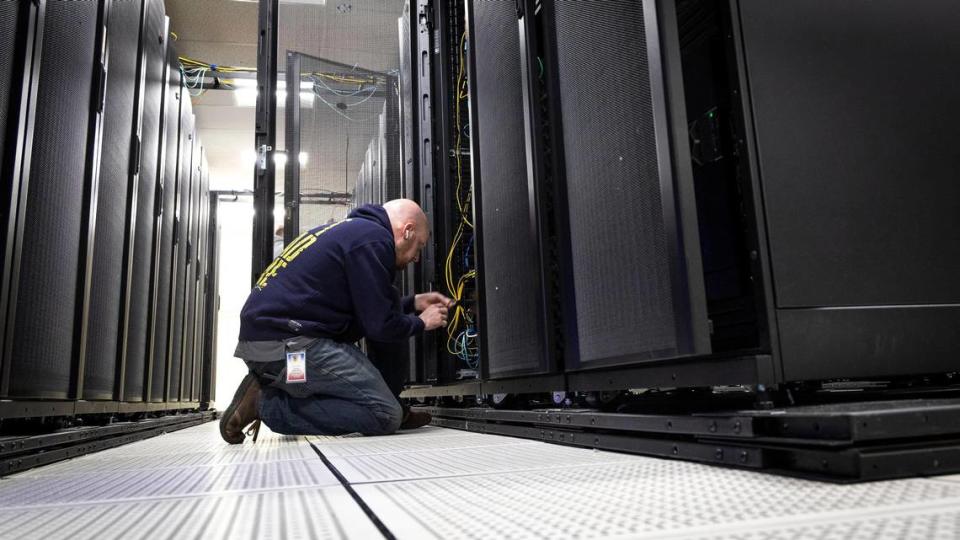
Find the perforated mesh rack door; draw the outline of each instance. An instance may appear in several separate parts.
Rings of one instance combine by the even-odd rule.
[[[180,350],[182,371],[181,377],[182,381],[181,394],[184,399],[189,398],[192,392],[193,382],[193,341],[195,337],[196,292],[197,240],[197,202],[199,195],[201,179],[200,173],[203,154],[203,149],[195,135],[193,152],[194,156],[190,179],[189,198],[187,205],[188,214],[183,222],[187,232],[186,248],[187,256],[185,279],[183,316],[182,345]]]
[[[118,358],[118,344],[121,326],[122,285],[124,242],[127,229],[127,201],[134,147],[134,116],[137,106],[138,45],[140,37],[142,10],[142,1],[114,3],[109,12],[107,27],[108,66],[103,118],[103,132],[93,253],[93,272],[88,310],[87,352],[84,371],[84,399],[111,399],[113,395]]]
[[[129,284],[130,288],[127,318],[124,399],[130,401],[141,401],[144,397],[144,377],[148,358],[149,330],[149,318],[153,309],[151,292],[155,223],[155,197],[157,186],[157,169],[160,147],[160,119],[166,57],[166,23],[162,2],[147,2],[146,7],[142,45],[146,59],[143,95],[141,141],[141,157],[137,188],[131,272]]]
[[[170,320],[171,287],[175,270],[173,257],[174,241],[174,223],[176,211],[177,181],[179,170],[180,146],[180,104],[183,97],[178,60],[173,47],[169,47],[167,52],[168,76],[165,100],[166,116],[166,141],[164,176],[161,180],[163,184],[157,253],[156,298],[153,332],[153,372],[151,380],[151,401],[163,401],[167,374]]]
[[[471,122],[474,156],[474,182],[478,189],[479,218],[476,229],[481,263],[483,326],[485,344],[482,353],[490,378],[550,370],[549,360],[544,353],[543,312],[544,299],[535,203],[528,185],[527,155],[525,150],[520,35],[515,2],[473,0],[470,5],[471,41],[469,50],[474,67]]]
[[[187,234],[185,221],[188,216],[192,161],[194,157],[194,121],[191,102],[184,92],[181,93],[180,164],[177,183],[177,208],[175,246],[174,250],[175,256],[170,319],[170,338],[168,352],[169,367],[168,372],[169,388],[168,400],[175,401],[179,398],[181,386],[183,327],[183,316],[185,301],[185,290],[187,270],[187,256],[186,252]]]
[[[23,258],[16,284],[16,307],[10,368],[9,395],[13,397],[44,398],[65,398],[70,391],[78,267],[80,256],[80,229],[83,216],[83,189],[87,160],[87,140],[90,112],[98,5],[94,2],[50,2],[46,6],[36,103],[36,121],[30,153],[29,185],[23,228]]]
[[[11,89],[22,80],[20,74],[14,75],[14,70],[18,62],[16,62],[18,30],[21,19],[22,2],[1,2],[0,7],[0,164],[12,157],[6,149],[7,124],[12,105],[10,100],[13,96]]]
[[[7,250],[11,216],[14,210],[11,206],[16,188],[14,184],[19,182],[19,170],[14,170],[17,152],[17,140],[22,134],[19,116],[22,100],[23,76],[27,54],[25,44],[28,35],[20,29],[25,29],[31,11],[22,8],[24,4],[20,2],[1,2],[0,7],[0,97],[0,158],[0,174],[3,178],[0,189],[0,247],[4,254],[4,268],[12,262]],[[0,316],[0,330],[5,326],[5,317]]]
[[[569,356],[571,368],[619,364],[710,351],[705,313],[693,320],[691,304],[701,313],[703,291],[696,232],[696,218],[678,205],[678,190],[687,178],[678,179],[671,161],[667,106],[663,79],[657,9],[655,1],[614,0],[588,3],[561,0],[552,5],[553,38],[562,127],[570,261],[576,311],[575,335],[568,337],[576,346]]]

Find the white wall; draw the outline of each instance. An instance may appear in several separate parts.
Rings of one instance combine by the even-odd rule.
[[[219,287],[220,305],[218,324],[215,394],[215,407],[221,410],[226,408],[240,382],[247,372],[244,362],[233,356],[239,331],[239,314],[250,290],[250,278],[253,207],[251,197],[242,197],[236,202],[220,201],[218,217],[221,234],[219,265]]]

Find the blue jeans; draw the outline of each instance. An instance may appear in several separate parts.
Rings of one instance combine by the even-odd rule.
[[[248,362],[249,369],[261,380],[260,418],[274,432],[291,435],[334,435],[357,432],[367,435],[384,435],[394,433],[399,427],[404,413],[397,397],[403,380],[393,382],[389,386],[377,366],[355,345],[320,339],[306,350],[306,382],[286,384],[286,361],[262,363]],[[399,346],[379,345],[371,349],[380,352],[377,359],[380,364],[396,363],[400,358],[386,358],[386,352]],[[388,373],[403,373],[391,365]]]

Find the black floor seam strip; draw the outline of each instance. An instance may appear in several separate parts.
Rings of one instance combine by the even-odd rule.
[[[308,441],[311,447],[317,454],[326,466],[338,480],[377,528],[384,536],[388,540],[396,540],[396,536],[392,533],[355,490],[347,480],[313,442]]]

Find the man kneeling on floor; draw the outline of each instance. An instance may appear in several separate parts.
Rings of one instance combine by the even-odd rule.
[[[436,292],[401,298],[393,285],[396,271],[417,260],[430,235],[426,217],[416,202],[401,199],[387,202],[383,206],[367,205],[352,211],[347,219],[313,229],[290,243],[260,277],[242,309],[239,342],[235,353],[250,368],[220,420],[221,436],[231,444],[243,443],[247,426],[255,434],[261,421],[280,434],[340,434],[357,432],[369,435],[384,435],[429,424],[429,413],[408,411],[398,400],[406,372],[402,352],[411,336],[446,326],[450,299]],[[354,344],[364,337],[369,356]]]

